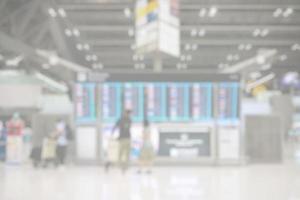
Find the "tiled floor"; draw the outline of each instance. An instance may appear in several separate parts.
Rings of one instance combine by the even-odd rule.
[[[45,169],[35,170],[28,166],[24,167],[8,166],[0,165],[0,199],[5,200],[114,200],[203,200],[300,200],[300,165],[293,163],[288,163],[284,164],[256,165],[237,167],[195,167],[191,168],[181,167],[156,167],[152,175],[140,175],[136,173],[136,169],[132,169],[124,175],[117,169],[113,169],[109,174],[105,174],[102,168],[94,167],[68,167],[63,170]]]

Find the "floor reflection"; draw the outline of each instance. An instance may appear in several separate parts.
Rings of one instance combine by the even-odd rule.
[[[0,166],[0,199],[8,200],[29,199],[33,200],[38,199],[48,200],[61,199],[84,200],[84,199],[95,200],[166,200],[170,199],[175,200],[251,200],[264,200],[268,199],[277,200],[296,200],[300,199],[300,166],[294,163],[285,163],[287,164],[269,165],[256,165],[236,167],[195,167],[191,168],[175,167],[163,167],[155,168],[153,174],[149,175],[145,174],[137,174],[135,169],[131,169],[128,173],[124,175],[117,169],[113,169],[109,174],[105,174],[102,168],[92,167],[68,167],[62,170],[49,169],[43,170],[35,170],[30,167],[26,167]]]

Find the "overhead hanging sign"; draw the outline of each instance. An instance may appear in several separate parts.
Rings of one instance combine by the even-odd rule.
[[[178,57],[180,53],[180,32],[179,25],[180,25],[178,16],[179,12],[179,4],[178,0],[138,0],[136,4],[136,42],[137,52],[144,54],[155,52],[159,52],[167,54],[173,56]]]

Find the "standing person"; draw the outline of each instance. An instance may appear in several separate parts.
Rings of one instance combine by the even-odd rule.
[[[21,117],[19,113],[14,113],[12,118],[6,123],[7,133],[7,137],[6,156],[6,162],[14,164],[18,164],[22,163],[23,151],[23,140],[24,128],[25,124]]]
[[[138,173],[141,173],[143,168],[145,168],[146,172],[146,173],[150,174],[154,159],[155,156],[154,149],[151,136],[151,129],[148,120],[145,120],[143,124],[143,142],[139,159],[139,165],[140,169],[139,169]]]
[[[6,153],[6,134],[5,125],[1,120],[0,123],[0,161],[5,161]]]
[[[67,154],[68,140],[67,126],[64,120],[60,119],[61,120],[58,120],[56,125],[57,139],[56,153],[57,159],[56,164],[59,166],[61,166],[65,164],[66,154]]]
[[[119,119],[113,128],[113,133],[118,127],[119,131],[119,163],[123,172],[124,173],[128,168],[130,156],[131,144],[131,130],[130,132],[132,122],[131,117],[131,111],[129,110],[125,110],[123,113],[122,117]]]

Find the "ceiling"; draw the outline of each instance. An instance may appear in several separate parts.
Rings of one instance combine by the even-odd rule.
[[[181,54],[179,58],[168,57],[163,60],[163,69],[168,70],[195,70],[203,72],[215,72],[253,57],[261,49],[277,49],[277,54],[272,60],[271,70],[277,73],[289,71],[300,71],[300,0],[180,0],[181,38]],[[42,1],[36,0],[1,0],[0,5],[0,31],[34,49],[45,49],[56,53],[61,57],[95,71],[110,71],[153,70],[153,60],[143,56],[135,56],[134,41],[134,1],[124,0],[49,0]],[[60,66],[44,65],[42,61],[23,60],[24,67],[37,69],[61,79],[68,80],[74,77],[73,72]],[[19,53],[0,44],[0,54],[7,58],[15,56]],[[2,60],[2,67],[6,66]]]

